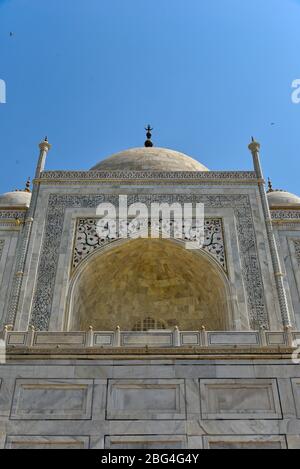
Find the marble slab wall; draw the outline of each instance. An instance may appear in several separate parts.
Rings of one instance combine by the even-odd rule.
[[[0,366],[0,448],[113,448],[117,449],[136,448],[189,448],[193,449],[212,448],[256,448],[269,449],[300,448],[300,367],[289,360],[212,360],[178,359],[70,360],[37,360],[32,357],[27,360],[13,360]]]

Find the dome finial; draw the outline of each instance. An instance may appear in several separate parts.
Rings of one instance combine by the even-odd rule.
[[[145,147],[153,147],[153,142],[151,140],[152,135],[151,130],[152,132],[153,128],[151,128],[150,124],[145,128],[146,131],[146,135],[147,139],[144,144]]]
[[[27,192],[31,193],[30,184],[31,186],[31,180],[29,176],[26,182],[26,185],[24,191]]]
[[[268,178],[268,189],[267,193],[269,193],[273,192],[273,187],[272,182],[270,178]]]
[[[248,146],[248,147],[252,154],[258,153],[260,149],[260,144],[256,141],[254,137],[252,135],[251,139],[251,143]]]
[[[50,151],[51,145],[48,141],[48,137],[46,135],[44,139],[44,140],[41,141],[39,145],[40,150],[43,151],[48,152],[49,149]]]

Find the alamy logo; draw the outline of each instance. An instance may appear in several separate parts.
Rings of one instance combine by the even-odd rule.
[[[186,249],[199,249],[203,247],[204,241],[204,204],[198,203],[194,204],[190,203],[181,204],[177,203],[170,204],[166,203],[151,203],[149,208],[145,203],[134,203],[128,206],[126,195],[119,195],[119,204],[117,207],[111,203],[102,203],[98,205],[96,212],[98,220],[96,228],[98,236],[101,240],[122,238],[172,238],[184,240]]]
[[[6,102],[6,84],[4,80],[0,79],[0,104],[5,104]]]
[[[293,103],[295,104],[299,104],[300,102],[300,79],[295,79],[292,83],[291,87],[296,89],[292,92],[291,98]]]

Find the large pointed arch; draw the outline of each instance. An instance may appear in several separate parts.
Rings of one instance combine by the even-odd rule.
[[[67,314],[64,327],[69,330],[87,330],[91,324],[95,330],[113,330],[118,325],[124,330],[133,330],[138,323],[165,324],[166,329],[178,325],[181,330],[199,330],[203,325],[209,330],[227,330],[233,327],[232,320],[230,286],[226,275],[220,266],[211,255],[202,250],[186,250],[182,241],[171,239],[148,239],[118,240],[88,256],[74,274],[71,283],[68,298]]]

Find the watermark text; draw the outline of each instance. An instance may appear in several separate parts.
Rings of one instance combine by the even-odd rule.
[[[134,203],[128,206],[126,195],[119,195],[118,206],[105,202],[98,205],[96,212],[98,219],[96,228],[98,236],[101,240],[121,238],[161,238],[165,239],[172,238],[184,240],[186,249],[199,249],[203,247],[204,241],[204,204],[200,203],[174,203],[170,204],[166,203],[151,203],[149,207],[145,204],[140,202]]]
[[[4,80],[2,79],[0,79],[0,104],[5,104],[6,102],[6,84]]]

